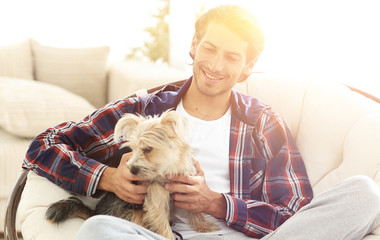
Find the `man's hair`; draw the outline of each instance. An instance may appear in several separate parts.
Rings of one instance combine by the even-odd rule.
[[[203,37],[205,33],[210,22],[220,24],[226,27],[230,30],[234,32],[248,43],[247,61],[255,60],[260,55],[264,48],[265,38],[258,21],[252,13],[245,9],[239,6],[235,5],[222,5],[208,11],[204,14],[196,21],[195,26],[195,36],[199,41]]]

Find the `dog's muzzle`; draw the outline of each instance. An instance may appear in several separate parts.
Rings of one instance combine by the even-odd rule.
[[[133,165],[130,169],[130,171],[133,175],[137,175],[139,173],[140,169],[138,167],[134,166]]]

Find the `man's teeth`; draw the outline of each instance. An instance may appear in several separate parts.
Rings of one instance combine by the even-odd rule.
[[[209,78],[214,80],[221,79],[219,78],[209,74],[206,72],[205,71],[205,75]]]

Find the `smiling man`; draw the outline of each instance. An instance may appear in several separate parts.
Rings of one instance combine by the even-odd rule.
[[[111,141],[115,124],[125,113],[134,113],[149,116],[160,114],[168,109],[174,108],[188,120],[190,127],[189,141],[195,149],[194,162],[198,172],[196,176],[176,176],[169,179],[165,188],[172,192],[173,203],[178,209],[172,229],[185,239],[248,239],[255,238],[276,239],[360,239],[380,222],[380,199],[378,191],[373,191],[375,184],[366,178],[354,178],[318,196],[312,201],[313,195],[303,160],[285,123],[281,117],[258,99],[241,94],[231,89],[235,84],[246,80],[264,47],[264,37],[257,21],[251,13],[237,6],[219,6],[202,15],[196,22],[190,53],[193,60],[193,75],[181,88],[167,86],[158,92],[137,98],[121,99],[98,110],[83,121],[64,124],[48,130],[36,138],[28,151],[24,165],[68,190],[90,196],[101,190],[111,191],[124,201],[141,204],[146,194],[146,187],[133,184],[137,180],[145,180],[131,174],[126,164],[131,155]],[[77,236],[78,240],[93,239],[164,239],[163,237],[125,220],[109,216],[95,216],[84,222]],[[219,226],[219,231],[208,233],[197,233],[189,227],[186,212],[182,209],[205,214],[206,218]],[[358,193],[352,198],[351,191]]]
[[[219,118],[226,112],[230,105],[231,88],[238,82],[245,81],[253,66],[253,63],[248,61],[247,56],[248,43],[239,36],[219,23],[210,22],[203,37],[195,36],[192,42],[191,51],[190,55],[194,57],[193,70],[193,80],[188,91],[183,98],[184,106],[187,112],[196,117],[205,120],[214,120]],[[204,104],[206,102],[209,104]]]

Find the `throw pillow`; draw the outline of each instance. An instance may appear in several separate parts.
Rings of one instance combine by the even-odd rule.
[[[29,79],[33,79],[33,63],[31,49],[30,44],[30,40],[26,40],[26,41],[19,43],[11,45],[5,46],[0,47],[0,76],[4,76],[11,77]]]
[[[62,87],[70,91],[83,97],[96,107],[102,107],[106,102],[107,61],[109,52],[109,47],[83,48],[56,48],[42,45],[36,41],[32,41],[32,46],[35,63],[35,72],[36,80],[51,83]]]
[[[88,101],[83,98],[60,87],[41,82],[22,79],[0,77],[0,127],[14,135],[21,137],[34,137],[48,128],[67,121],[74,120],[80,120],[95,110],[95,109]]]

